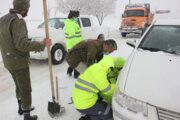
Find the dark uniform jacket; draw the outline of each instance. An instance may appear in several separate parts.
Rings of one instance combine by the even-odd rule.
[[[76,68],[80,62],[81,62],[85,63],[88,67],[89,66],[98,61],[103,57],[103,41],[97,40],[86,40],[88,41],[83,41],[79,43],[70,50],[67,54],[66,59],[68,63],[72,68]]]
[[[42,42],[38,42],[29,40],[28,38],[28,34],[26,25],[25,21],[20,14],[17,14],[15,10],[10,10],[10,13],[4,16],[0,19],[0,47],[3,60],[4,64],[5,67],[10,70],[14,70],[26,68],[30,65],[28,65],[29,61],[29,51],[40,51],[44,50],[44,46]]]

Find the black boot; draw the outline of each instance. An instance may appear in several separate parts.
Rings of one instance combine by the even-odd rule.
[[[74,78],[79,78],[77,77],[81,74],[76,70],[74,69]]]
[[[78,119],[81,120],[91,120],[89,116],[88,115],[84,115],[86,116],[82,116],[81,118]]]
[[[18,104],[19,108],[18,110],[18,114],[21,115],[23,114],[23,111],[21,107],[21,100],[18,100]]]
[[[30,110],[25,110],[23,111],[24,115],[24,120],[37,120],[38,116],[36,115],[32,115],[31,117],[30,112]]]
[[[72,76],[73,68],[72,68],[69,66],[67,70],[67,74],[70,76]]]

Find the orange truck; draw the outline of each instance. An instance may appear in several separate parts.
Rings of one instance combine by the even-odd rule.
[[[153,20],[154,14],[151,13],[150,8],[150,4],[148,3],[143,3],[141,4],[129,4],[125,6],[125,9],[123,15],[122,13],[122,18],[121,25],[119,29],[121,33],[122,37],[126,37],[127,34],[132,33],[134,33],[141,34],[141,36],[152,22]]]

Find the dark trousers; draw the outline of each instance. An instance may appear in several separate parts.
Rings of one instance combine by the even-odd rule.
[[[95,104],[95,105],[88,109],[82,110],[77,110],[80,112],[89,116],[91,120],[113,120],[112,109],[111,105],[110,105],[103,101],[100,101]]]
[[[31,106],[32,101],[31,94],[32,89],[31,88],[31,84],[30,75],[29,68],[23,68],[25,69],[13,70],[9,70],[9,72],[10,72],[15,83],[16,89],[16,95],[17,99],[21,99],[22,103],[22,109],[27,110],[29,110]]]

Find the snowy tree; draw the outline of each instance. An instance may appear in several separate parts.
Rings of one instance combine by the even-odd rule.
[[[55,0],[57,5],[56,7],[55,14],[55,16],[57,12],[59,12],[66,13],[66,14],[71,10],[79,10],[81,15],[92,15],[96,16],[98,20],[100,25],[102,25],[102,23],[105,17],[114,12],[115,8],[115,6],[116,0]]]

